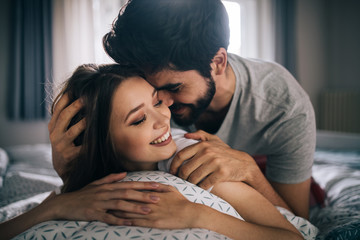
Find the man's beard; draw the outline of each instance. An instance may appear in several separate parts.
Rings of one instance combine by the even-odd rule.
[[[172,114],[172,118],[177,125],[182,126],[188,126],[196,122],[200,115],[204,112],[211,102],[216,91],[216,86],[214,81],[212,77],[210,77],[207,81],[207,90],[205,96],[197,100],[196,104],[191,104],[175,103],[169,107],[171,109],[170,110],[179,108],[184,107],[186,107],[190,109],[190,113],[186,117],[181,115]]]

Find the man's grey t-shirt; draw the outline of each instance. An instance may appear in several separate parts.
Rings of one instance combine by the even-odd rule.
[[[252,155],[267,155],[266,177],[275,182],[290,184],[299,183],[311,177],[311,171],[315,146],[316,131],[314,111],[308,96],[289,72],[281,66],[275,63],[243,58],[232,54],[228,54],[228,61],[236,76],[236,88],[227,114],[221,126],[216,134],[220,138],[232,148],[246,152]],[[193,125],[182,129],[191,132],[197,130]],[[172,126],[178,126],[172,122]]]

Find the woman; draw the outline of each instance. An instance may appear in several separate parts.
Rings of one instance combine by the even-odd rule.
[[[75,140],[75,144],[81,146],[78,158],[67,164],[61,177],[64,181],[63,194],[51,196],[36,208],[20,216],[1,225],[0,229],[14,229],[6,237],[11,237],[40,222],[55,219],[84,220],[99,220],[110,224],[131,225],[171,229],[182,228],[203,228],[217,232],[234,239],[302,239],[301,235],[280,213],[269,201],[251,187],[241,182],[228,182],[216,184],[211,192],[230,203],[246,221],[241,220],[220,212],[204,205],[193,203],[184,198],[175,188],[157,183],[118,183],[125,175],[115,173],[127,171],[158,170],[158,163],[172,157],[177,149],[170,132],[170,110],[158,99],[156,90],[141,77],[141,73],[134,69],[113,64],[97,66],[89,64],[80,66],[69,79],[60,95],[67,94],[71,103],[81,97],[83,109],[74,116],[68,127],[82,120],[86,126],[85,131]],[[138,197],[127,198],[126,192],[140,189],[153,191],[138,192]],[[133,200],[132,204],[121,207],[124,200]],[[118,188],[126,191],[116,192]]]

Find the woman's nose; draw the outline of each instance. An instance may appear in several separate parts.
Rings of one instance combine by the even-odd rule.
[[[163,101],[163,105],[164,104],[168,107],[172,105],[174,103],[174,99],[173,101],[171,94],[165,90],[161,90],[159,91],[158,92],[158,98]]]
[[[167,127],[169,125],[169,121],[171,116],[170,111],[167,106],[163,106],[162,109],[157,109],[159,110],[154,113],[155,114],[154,129],[159,129],[165,127]],[[169,113],[169,114],[166,113],[170,112]]]

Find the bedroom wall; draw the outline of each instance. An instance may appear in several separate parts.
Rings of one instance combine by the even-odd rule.
[[[297,30],[296,34],[297,44],[297,79],[308,94],[313,104],[316,114],[318,113],[318,96],[320,92],[327,84],[327,70],[326,72],[327,65],[326,61],[327,57],[327,44],[326,37],[327,33],[325,5],[326,0],[319,0],[315,1],[311,0],[297,0],[297,24],[296,26]]]
[[[356,0],[348,0],[344,1],[338,0],[330,0],[328,4],[328,14],[327,19],[328,23],[329,49],[329,81],[328,83],[330,88],[360,89],[360,69],[359,65],[360,45],[360,1]]]
[[[358,13],[360,10],[360,1],[356,0],[349,0],[345,1],[339,0],[297,0],[297,47],[298,79],[305,90],[309,95],[314,106],[318,121],[319,119],[319,113],[320,93],[324,90],[333,89],[352,90],[356,90],[360,92],[360,70],[359,66],[360,42],[360,33],[359,29],[360,17]]]
[[[0,15],[0,87],[0,147],[4,147],[12,145],[35,143],[48,143],[47,121],[33,122],[12,122],[7,119],[6,114],[7,79],[8,73],[9,63],[8,59],[9,55],[10,38],[9,33],[10,29],[9,25],[10,21],[10,5],[12,0],[4,0],[1,2]]]

